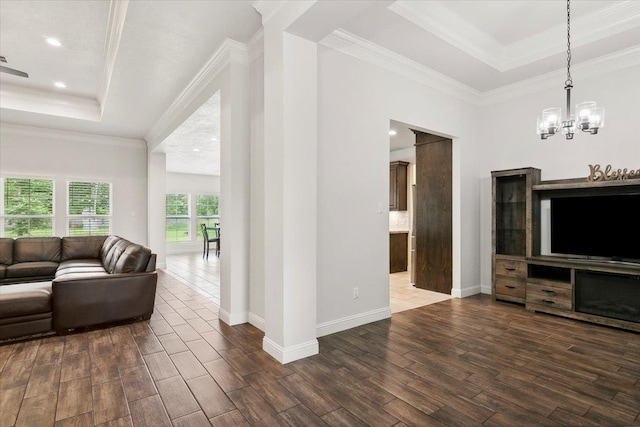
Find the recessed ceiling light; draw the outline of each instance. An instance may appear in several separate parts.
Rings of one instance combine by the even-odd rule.
[[[212,137],[211,140],[212,141],[216,141],[219,140],[215,137]]]
[[[201,151],[197,148],[194,148],[193,150],[194,152],[198,152]]]
[[[60,47],[61,46],[61,42],[57,39],[52,37],[48,37],[46,40],[47,43],[51,45],[56,47]]]
[[[66,84],[63,82],[57,81],[59,82],[55,82],[54,85],[59,88],[66,88]]]
[[[389,132],[389,135],[392,136],[396,135],[398,133],[394,130],[392,128]]]

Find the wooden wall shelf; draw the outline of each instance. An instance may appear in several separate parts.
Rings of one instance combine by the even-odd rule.
[[[640,186],[640,179],[613,180],[609,181],[600,181],[590,182],[585,179],[587,178],[579,178],[575,179],[555,180],[543,181],[538,184],[532,186],[532,190],[536,192],[554,191],[563,190],[586,190],[604,188],[615,188],[617,189],[627,187],[631,187],[631,188]]]

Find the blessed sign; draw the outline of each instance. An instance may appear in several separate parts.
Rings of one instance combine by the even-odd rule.
[[[603,170],[599,164],[594,165],[589,165],[590,173],[586,180],[590,182],[601,181],[622,180],[636,178],[640,178],[640,167],[635,170],[628,170],[627,168],[621,169],[613,170],[611,165],[607,165],[604,170]]]

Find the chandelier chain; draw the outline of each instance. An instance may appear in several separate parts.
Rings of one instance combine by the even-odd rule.
[[[571,61],[571,53],[570,30],[570,0],[567,0],[567,79],[565,82],[565,86],[572,86],[572,79],[570,71]]]

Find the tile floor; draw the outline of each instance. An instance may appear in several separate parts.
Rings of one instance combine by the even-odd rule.
[[[164,271],[219,306],[220,302],[220,259],[212,252],[208,259],[203,259],[202,253],[192,253],[167,255],[167,267]]]
[[[440,293],[416,288],[411,284],[410,273],[408,272],[402,272],[390,274],[390,300],[391,312],[395,313],[451,299],[450,295]]]

